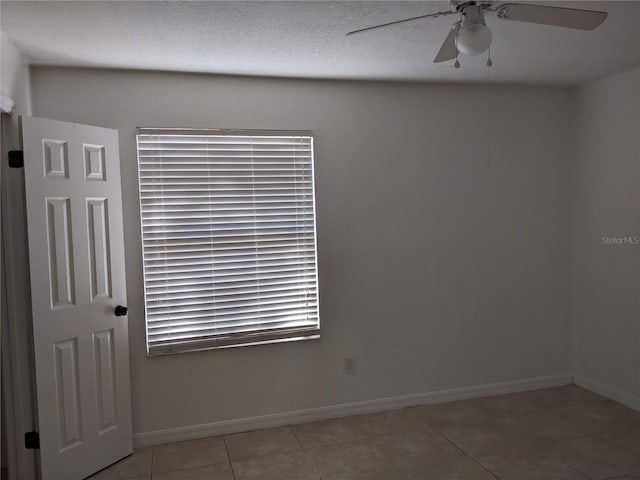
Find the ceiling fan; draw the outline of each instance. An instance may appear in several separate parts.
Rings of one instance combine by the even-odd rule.
[[[592,30],[599,26],[607,17],[607,12],[519,3],[510,3],[498,4],[492,1],[472,1],[450,0],[451,10],[413,17],[364,28],[348,32],[347,36],[402,23],[422,19],[453,15],[459,15],[460,19],[454,23],[433,62],[438,63],[456,59],[455,67],[459,68],[460,64],[458,58],[460,53],[467,55],[477,55],[485,51],[490,47],[492,39],[492,32],[486,25],[484,17],[485,11],[494,14],[500,19],[564,27],[583,30]],[[488,67],[492,65],[490,57],[487,62]]]

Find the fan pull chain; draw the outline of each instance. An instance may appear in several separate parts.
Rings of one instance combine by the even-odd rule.
[[[456,62],[454,63],[454,67],[457,69],[459,69],[461,65],[459,61],[459,59],[460,58],[456,57]]]
[[[489,46],[488,51],[488,58],[486,64],[488,67],[492,67],[493,63],[491,57],[491,50]]]

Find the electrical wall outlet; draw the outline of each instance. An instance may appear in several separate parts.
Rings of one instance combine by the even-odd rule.
[[[346,358],[344,361],[344,369],[346,374],[355,374],[356,370],[356,359],[354,358]]]

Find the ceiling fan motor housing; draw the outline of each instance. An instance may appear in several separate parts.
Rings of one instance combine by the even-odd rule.
[[[462,9],[462,23],[456,35],[456,47],[460,53],[473,56],[480,54],[488,49],[492,40],[492,35],[490,30],[486,25],[484,18],[483,7],[474,4],[466,6]]]

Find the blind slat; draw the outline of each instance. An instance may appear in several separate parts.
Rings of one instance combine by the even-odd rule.
[[[181,293],[194,291],[201,291],[206,287],[207,291],[211,291],[211,282],[208,278],[201,281],[187,281],[181,284],[179,281],[171,283],[165,282],[163,284],[149,285],[147,288],[147,295],[161,295],[169,290],[178,294]],[[230,293],[249,288],[260,288],[262,292],[265,288],[267,292],[269,287],[276,289],[280,286],[284,288],[293,285],[299,286],[301,283],[298,276],[293,276],[289,278],[280,278],[269,280],[262,279],[258,287],[257,282],[254,284],[243,284],[237,285],[232,283],[228,283],[223,285],[216,285],[216,292],[226,291]]]
[[[308,308],[277,309],[271,312],[266,311],[257,316],[255,311],[242,312],[235,314],[229,313],[225,315],[221,314],[213,320],[217,322],[225,318],[227,322],[236,321],[250,321],[256,324],[262,323],[260,320],[286,317],[287,315],[292,316],[303,316],[308,317],[314,314],[317,305],[313,304]],[[197,324],[197,320],[208,322],[213,318],[213,311],[209,310],[205,310],[200,313],[165,315],[153,315],[154,320],[152,323],[164,321],[171,323],[189,319],[189,323]],[[152,327],[148,327],[148,335]]]
[[[225,302],[246,301],[264,299],[270,299],[296,297],[307,298],[315,294],[315,290],[302,290],[298,288],[273,292],[263,291],[259,287],[248,293],[238,293],[232,294],[215,292],[216,302]],[[166,305],[172,305],[176,306],[183,305],[199,305],[209,303],[213,293],[211,290],[203,291],[199,294],[183,295],[165,295],[154,300],[153,298],[148,301],[148,307],[158,307]]]

